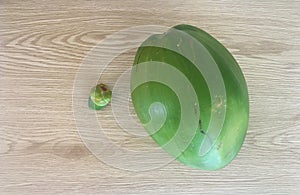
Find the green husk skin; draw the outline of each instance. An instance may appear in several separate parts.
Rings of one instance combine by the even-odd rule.
[[[208,87],[201,73],[195,67],[192,63],[183,56],[170,50],[161,47],[145,46],[139,48],[136,54],[134,65],[148,61],[156,61],[165,62],[175,67],[183,73],[189,80],[192,84],[197,94],[201,113],[201,124],[196,131],[193,139],[187,148],[178,156],[176,156],[177,160],[191,167],[207,170],[216,170],[225,167],[235,158],[243,143],[248,125],[249,111],[249,102],[246,82],[239,66],[227,49],[215,39],[207,33],[195,27],[188,25],[178,25],[173,28],[187,33],[199,41],[209,52],[218,66],[224,81],[226,92],[226,114],[224,124],[220,134],[212,148],[205,156],[199,156],[199,150],[207,128],[210,121],[211,112],[212,108],[210,95]],[[161,147],[170,140],[176,132],[180,118],[180,106],[172,91],[162,84],[154,82],[147,82],[135,89],[132,93],[132,100],[136,113],[143,124],[150,120],[148,109],[152,102],[158,101],[167,105],[166,108],[168,115],[165,123],[160,130],[151,136]],[[165,41],[165,44],[172,44],[174,37],[169,36],[168,32],[162,35],[154,35],[148,38],[145,42],[151,43],[155,45],[155,41]],[[198,52],[191,49],[191,52]]]
[[[100,110],[104,108],[105,107],[107,106],[99,106],[93,102],[91,98],[89,97],[88,101],[88,105],[90,109],[96,110]]]

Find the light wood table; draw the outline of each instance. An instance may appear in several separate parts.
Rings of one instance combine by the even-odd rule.
[[[56,0],[50,1],[16,1],[0,0],[0,7],[0,194],[150,194],[300,194],[300,14],[300,2],[294,1],[210,1],[165,1],[137,1],[133,0],[111,1]],[[250,100],[250,122],[245,142],[237,158],[228,166],[221,170],[213,172],[191,169],[175,161],[157,169],[143,172],[135,172],[118,169],[96,158],[85,146],[78,133],[72,107],[73,84],[83,59],[96,44],[113,33],[126,28],[141,25],[161,25],[169,27],[182,23],[192,24],[199,27],[210,33],[229,49],[241,66],[248,84]],[[150,138],[146,143],[133,140],[131,136],[121,132],[108,108],[97,114],[99,121],[109,129],[108,138],[124,148],[144,148],[152,144]],[[136,49],[133,49],[116,57],[100,78],[111,86],[132,63]]]

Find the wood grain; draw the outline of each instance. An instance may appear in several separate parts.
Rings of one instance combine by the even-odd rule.
[[[129,1],[85,1],[81,0],[73,1],[16,1],[0,0],[0,109],[0,194],[144,194],[300,194],[300,27],[300,1],[240,1],[236,0],[212,1]],[[200,27],[218,39],[231,51],[243,70],[248,84],[250,99],[250,123],[245,143],[237,158],[228,166],[220,171],[212,172],[190,169],[175,161],[161,168],[145,172],[132,172],[116,169],[100,161],[88,151],[78,135],[72,109],[72,96],[74,79],[82,61],[92,47],[105,37],[124,28],[139,25],[156,24],[170,27],[182,23],[187,23]],[[135,51],[131,50],[115,59],[103,75],[103,79],[113,83],[132,62]],[[105,112],[98,117],[104,125],[111,128],[110,138],[123,147],[130,147],[136,142],[117,133],[119,128],[113,122],[113,118],[110,112]],[[137,142],[135,146],[144,147],[151,143]]]

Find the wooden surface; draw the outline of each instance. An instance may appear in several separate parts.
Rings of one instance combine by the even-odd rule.
[[[300,2],[294,1],[170,1],[73,1],[17,1],[0,0],[0,126],[0,194],[54,194],[58,193],[75,194],[249,194],[300,194],[300,18],[299,14]],[[192,169],[184,166],[176,161],[157,169],[145,172],[132,172],[117,169],[102,162],[89,152],[78,135],[72,109],[72,96],[74,79],[80,64],[91,48],[108,35],[125,28],[140,25],[157,24],[170,27],[181,23],[187,23],[200,27],[214,36],[230,50],[241,66],[248,84],[250,99],[250,123],[245,142],[238,156],[230,165],[219,171],[212,172]],[[103,79],[112,83],[131,65],[136,50],[132,50],[115,59],[103,75]],[[124,139],[123,134],[118,134],[119,127],[113,124],[111,113],[106,112],[102,124],[111,125],[110,138],[124,147],[133,143],[142,148],[145,144]]]

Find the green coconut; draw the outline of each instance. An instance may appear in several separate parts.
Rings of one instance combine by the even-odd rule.
[[[91,89],[90,94],[88,101],[88,105],[90,109],[96,110],[100,110],[104,108],[108,105],[111,100],[112,96],[112,91],[104,84],[102,83],[95,86]]]
[[[200,29],[189,25],[178,25],[163,34],[152,35],[139,47],[135,57],[131,77],[131,96],[135,111],[139,119],[147,131],[159,146],[179,161],[191,167],[207,170],[214,170],[222,168],[230,163],[237,155],[243,143],[248,125],[249,111],[249,103],[247,87],[243,74],[237,62],[226,48],[212,36]]]

